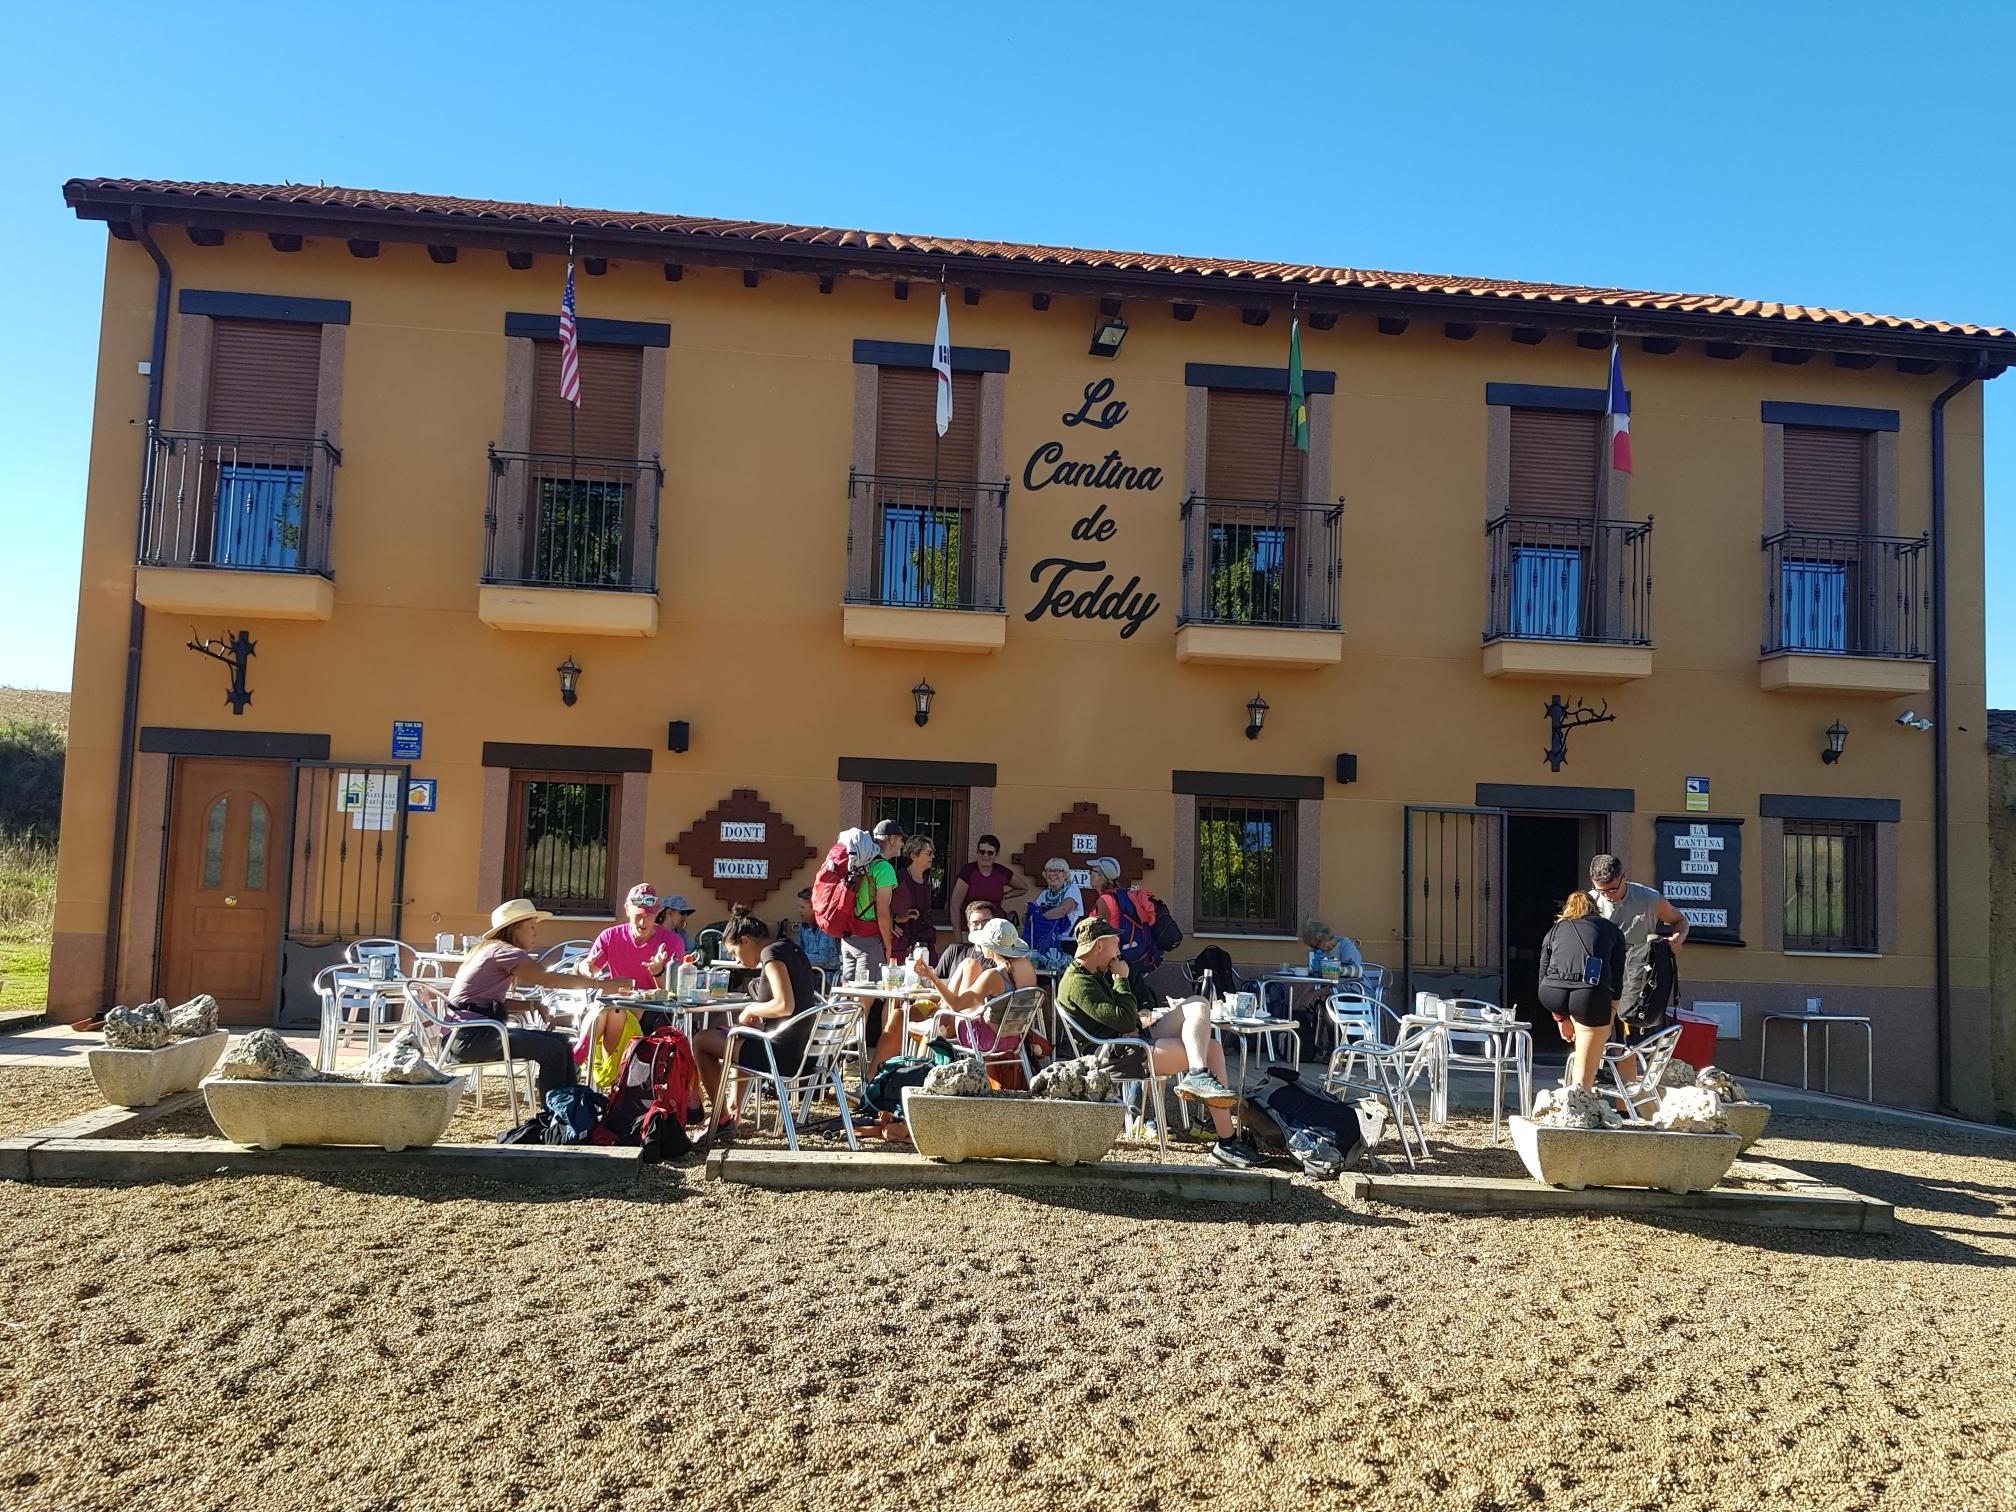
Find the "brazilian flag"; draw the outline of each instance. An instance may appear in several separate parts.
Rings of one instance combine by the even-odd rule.
[[[1288,417],[1293,445],[1306,455],[1309,449],[1308,407],[1304,379],[1298,319],[1291,319],[1290,346],[1288,368]]]

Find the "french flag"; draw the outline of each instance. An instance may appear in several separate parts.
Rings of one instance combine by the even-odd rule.
[[[1630,433],[1630,400],[1623,381],[1619,347],[1613,337],[1610,360],[1607,407],[1612,467],[1628,475],[1633,472]]]

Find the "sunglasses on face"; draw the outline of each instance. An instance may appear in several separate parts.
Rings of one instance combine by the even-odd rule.
[[[990,858],[995,856],[999,853],[991,848],[982,847],[977,851],[980,857]]]

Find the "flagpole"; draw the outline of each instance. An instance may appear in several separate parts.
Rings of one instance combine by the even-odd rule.
[[[1285,454],[1293,435],[1293,397],[1288,375],[1284,369],[1283,428],[1277,458],[1277,488],[1276,501],[1277,513],[1276,528],[1280,525],[1278,514],[1283,501],[1282,494],[1285,484]],[[1299,293],[1291,298],[1291,345],[1294,338],[1299,305]]]

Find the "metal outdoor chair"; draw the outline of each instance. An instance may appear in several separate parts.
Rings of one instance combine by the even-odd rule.
[[[1378,1050],[1386,1045],[1384,1005],[1372,997],[1355,991],[1334,992],[1324,1003],[1324,1015],[1332,1034],[1334,1046],[1328,1062],[1329,1074],[1348,1079],[1366,1057],[1365,1052]]]
[[[1651,1035],[1634,1046],[1614,1041],[1605,1044],[1598,1072],[1599,1079],[1607,1074],[1615,1090],[1601,1090],[1602,1094],[1630,1118],[1650,1117],[1645,1105],[1656,1111],[1663,1075],[1676,1053],[1682,1031],[1681,1026],[1674,1025]],[[1640,1062],[1637,1075],[1626,1077],[1623,1064],[1634,1057]]]
[[[1446,1123],[1449,1110],[1449,1078],[1452,1073],[1482,1073],[1492,1077],[1492,1138],[1499,1139],[1503,1118],[1505,1076],[1514,1076],[1520,1114],[1531,1114],[1532,1044],[1530,1029],[1510,1011],[1480,999],[1446,999],[1424,993],[1426,1016],[1438,1021],[1441,1028],[1432,1085],[1431,1122]]]
[[[977,1008],[964,1013],[940,1013],[939,1019],[950,1017],[952,1041],[973,1054],[986,1069],[1019,1064],[1026,1081],[1036,1074],[1028,1049],[1029,1033],[1044,1008],[1046,995],[1041,987],[1013,989],[982,1002]]]
[[[781,1129],[789,1148],[796,1151],[798,1122],[809,1116],[815,1100],[829,1090],[836,1101],[849,1149],[860,1150],[841,1070],[854,1055],[859,1003],[838,999],[814,1005],[767,1030],[738,1024],[729,1029],[723,1049],[721,1080],[715,1091],[713,1127],[719,1128],[731,1085],[734,1089],[731,1116],[739,1122],[743,1104],[752,1094],[757,1100],[752,1120],[761,1121],[763,1088],[774,1089]],[[801,1063],[793,1072],[786,1073],[776,1060],[775,1044],[791,1027],[809,1019],[812,1024]],[[762,1069],[736,1065],[737,1046],[745,1041],[761,1045],[766,1064]]]
[[[345,947],[345,959],[351,963],[366,966],[375,958],[386,960],[388,975],[401,980],[417,974],[417,948],[405,941],[389,938],[366,938],[352,941]]]
[[[1136,1138],[1152,1112],[1156,1132],[1158,1152],[1166,1158],[1168,1122],[1167,1105],[1167,1083],[1174,1078],[1153,1071],[1152,1046],[1142,1035],[1110,1037],[1097,1036],[1075,1024],[1068,1014],[1060,1010],[1057,1018],[1063,1037],[1074,1058],[1095,1052],[1101,1045],[1140,1046],[1149,1066],[1149,1074],[1140,1078],[1127,1078],[1122,1081],[1122,1095],[1127,1111],[1128,1133]]]
[[[1392,1043],[1375,1042],[1354,1047],[1353,1071],[1362,1067],[1362,1075],[1341,1075],[1335,1060],[1325,1078],[1324,1089],[1334,1095],[1343,1092],[1357,1093],[1379,1103],[1396,1132],[1410,1169],[1417,1164],[1416,1145],[1422,1159],[1428,1155],[1428,1144],[1413,1091],[1424,1080],[1431,1082],[1440,1053],[1442,1022],[1432,1018],[1410,1015],[1399,1018]]]
[[[321,969],[311,983],[320,1005],[316,1067],[323,1072],[333,1071],[338,1054],[361,1032],[368,1049],[375,1049],[377,1034],[389,1024],[391,1004],[403,993],[403,984],[394,979],[372,980],[356,962],[337,962]]]
[[[479,1111],[484,1107],[483,1077],[486,1070],[501,1069],[513,1128],[521,1121],[518,1080],[524,1077],[526,1102],[533,1111],[539,1107],[536,1063],[511,1057],[509,1025],[495,1019],[450,1020],[455,1010],[442,987],[427,981],[411,981],[406,987],[411,1026],[417,1037],[423,1056],[444,1070],[465,1075],[465,1094],[473,1094]],[[498,1031],[500,1060],[460,1063],[454,1057],[454,1042],[459,1032],[490,1027]]]

